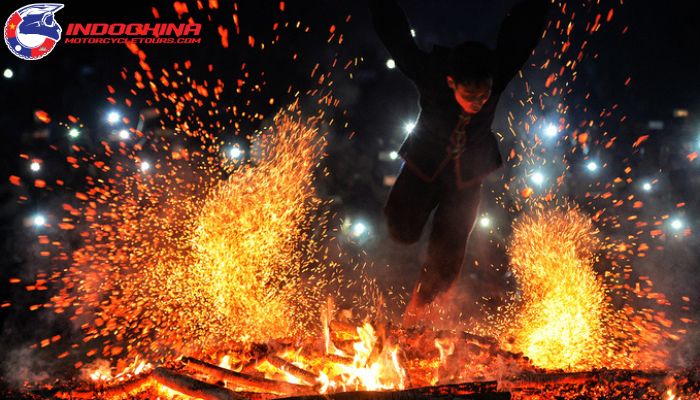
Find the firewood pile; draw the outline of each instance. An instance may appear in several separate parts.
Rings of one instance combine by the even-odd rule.
[[[305,346],[295,347],[293,343],[273,343],[251,346],[233,357],[235,361],[223,366],[212,360],[184,356],[165,365],[149,366],[138,373],[107,382],[77,382],[72,389],[63,388],[33,393],[30,398],[91,399],[133,398],[198,398],[208,400],[258,400],[281,399],[293,400],[350,399],[388,400],[421,399],[499,399],[650,398],[677,399],[700,398],[700,372],[693,370],[671,372],[667,371],[601,370],[574,373],[543,371],[532,366],[527,358],[502,350],[494,339],[464,332],[417,329],[411,330],[387,329],[371,338],[372,344],[362,365],[358,365],[359,340],[357,327],[346,322],[335,321],[328,324],[327,335]],[[391,346],[388,337],[396,338],[394,367],[399,369],[395,385],[378,388],[366,387],[363,381],[353,379],[352,372],[331,376],[331,371],[338,368],[349,371],[354,368],[363,373],[387,370],[387,364],[380,368],[361,370],[368,365],[376,366],[385,350]],[[343,385],[329,385],[329,381],[345,379]]]

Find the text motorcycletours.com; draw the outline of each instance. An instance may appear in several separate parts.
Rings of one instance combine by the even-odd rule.
[[[194,23],[183,23],[179,24],[167,23],[146,24],[136,23],[89,23],[85,24],[77,23],[69,23],[63,42],[69,44],[125,44],[129,43],[144,44],[197,44],[201,43],[200,33],[202,24]]]

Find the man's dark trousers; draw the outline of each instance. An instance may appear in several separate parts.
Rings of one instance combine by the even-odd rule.
[[[384,209],[389,234],[394,240],[406,244],[417,242],[431,213],[435,208],[433,224],[430,234],[426,261],[421,270],[417,292],[419,303],[425,305],[433,301],[437,295],[446,291],[458,278],[465,255],[467,242],[476,218],[479,204],[482,180],[478,179],[468,186],[458,189],[453,164],[451,160],[440,175],[434,181],[426,182],[414,173],[405,163],[390,193]]]

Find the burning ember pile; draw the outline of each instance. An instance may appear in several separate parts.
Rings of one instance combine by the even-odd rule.
[[[550,369],[572,369],[583,370],[600,366],[606,353],[604,333],[603,318],[605,314],[604,287],[593,272],[594,257],[600,245],[590,219],[577,210],[550,210],[526,217],[517,223],[510,253],[515,274],[521,287],[523,307],[518,311],[520,316],[518,326],[514,327],[514,348],[522,350],[536,365]]]
[[[503,343],[504,347],[523,353],[539,368],[580,371],[596,368],[663,368],[668,354],[662,350],[661,343],[666,339],[676,339],[668,329],[672,324],[663,313],[649,309],[639,310],[629,304],[617,308],[613,306],[614,288],[624,286],[624,281],[612,274],[598,276],[594,270],[603,246],[591,218],[575,208],[565,206],[539,210],[516,221],[510,251],[513,271],[520,286],[521,296],[515,303],[516,323],[508,327],[511,343]],[[638,290],[635,297],[663,298],[662,294],[645,292]]]
[[[534,367],[526,357],[501,350],[494,340],[462,332],[394,329],[379,333],[367,322],[358,327],[348,321],[333,320],[324,325],[324,337],[306,341],[304,346],[285,341],[272,341],[265,344],[247,344],[217,362],[185,357],[159,367],[141,362],[116,376],[111,376],[109,370],[95,370],[90,375],[90,381],[71,391],[54,391],[52,396],[65,399],[138,397],[145,398],[260,399],[286,398],[321,399],[367,398],[372,399],[417,398],[517,399],[586,398],[603,396],[607,398],[662,398],[672,400],[700,395],[699,371],[680,371],[604,369],[585,372],[552,372]],[[394,346],[385,335],[400,338],[400,343]]]
[[[310,120],[306,126],[294,114],[282,113],[274,121],[274,134],[263,134],[253,142],[259,154],[253,156],[252,164],[230,166],[225,159],[221,171],[208,166],[207,174],[197,174],[197,168],[205,168],[208,161],[191,156],[189,162],[167,167],[164,174],[135,174],[125,177],[113,192],[96,186],[89,196],[103,196],[105,205],[86,200],[81,209],[70,209],[77,216],[85,216],[90,230],[85,232],[86,246],[73,252],[71,269],[59,276],[63,284],[59,295],[53,297],[51,307],[59,313],[72,313],[84,332],[84,343],[100,342],[102,356],[132,359],[145,356],[154,361],[172,359],[175,351],[198,355],[215,353],[225,343],[242,340],[255,341],[289,337],[301,333],[305,318],[319,308],[315,293],[323,283],[319,278],[317,285],[300,285],[302,280],[314,280],[324,270],[307,268],[316,253],[313,228],[324,224],[313,212],[321,202],[313,196],[312,177],[323,148],[323,138]],[[231,174],[219,182],[219,176],[226,173]],[[205,165],[192,166],[196,161]]]

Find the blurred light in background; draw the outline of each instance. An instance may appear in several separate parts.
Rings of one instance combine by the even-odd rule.
[[[241,148],[237,146],[233,146],[229,151],[229,156],[230,158],[235,160],[239,159],[243,156],[243,152]]]
[[[552,124],[548,124],[545,129],[544,132],[546,136],[551,138],[557,136],[558,132],[558,128],[554,125]]]
[[[679,218],[674,218],[669,221],[669,223],[671,228],[675,231],[681,231],[685,226],[685,225],[684,221]]]
[[[119,121],[121,117],[119,113],[115,111],[112,111],[108,113],[107,118],[107,122],[110,124],[115,124]]]
[[[488,228],[491,226],[492,222],[489,216],[488,215],[484,215],[479,219],[479,223],[480,227],[484,228]]]
[[[45,225],[46,223],[46,219],[43,215],[39,214],[37,214],[32,218],[32,222],[35,226],[40,227]]]
[[[357,244],[362,244],[366,242],[370,237],[371,231],[370,224],[362,219],[346,218],[343,222],[341,227],[341,231],[353,242]]]
[[[407,135],[409,135],[415,129],[416,123],[414,122],[406,122],[404,125],[404,130]]]
[[[368,232],[368,229],[365,223],[361,222],[357,222],[352,225],[351,231],[351,235],[355,238],[358,238],[362,236]]]
[[[539,171],[537,171],[533,173],[530,178],[533,183],[537,185],[541,185],[544,183],[545,179],[545,177],[543,173]]]

